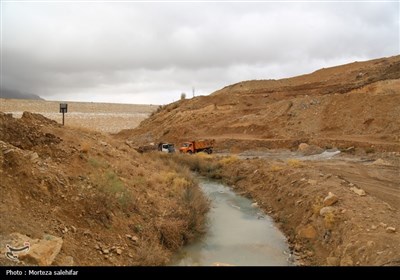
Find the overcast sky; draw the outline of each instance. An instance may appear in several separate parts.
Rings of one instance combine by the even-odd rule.
[[[399,54],[399,2],[356,3],[345,2],[325,3],[321,2],[281,3],[220,3],[174,3],[170,2],[144,3],[122,1],[117,3],[72,1],[24,2],[3,1],[1,5],[1,49],[2,87],[37,94],[46,99],[55,100],[157,104],[165,104],[179,99],[183,91],[191,98],[193,87],[196,95],[206,95],[227,85],[245,80],[260,79],[278,79],[311,72],[323,67]]]

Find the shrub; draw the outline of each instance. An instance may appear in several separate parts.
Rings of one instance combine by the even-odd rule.
[[[330,212],[325,214],[324,219],[325,227],[328,229],[332,229],[334,226],[336,222],[336,218],[334,213]]]
[[[323,198],[321,197],[317,197],[312,205],[313,214],[315,215],[319,215],[320,211],[323,207]]]
[[[103,161],[102,160],[97,158],[92,158],[92,157],[88,159],[88,163],[93,167],[96,168],[108,168],[109,166],[109,164],[107,162]]]
[[[162,245],[150,240],[145,240],[147,241],[142,240],[140,244],[140,245],[135,248],[136,252],[136,255],[134,259],[137,263],[138,264],[146,266],[153,266],[167,263],[169,259],[168,253],[163,249]]]
[[[125,191],[125,187],[123,183],[116,174],[112,171],[107,171],[106,174],[105,191],[110,193],[113,194]]]
[[[227,165],[235,163],[239,161],[239,158],[236,156],[226,156],[219,160],[219,163],[222,165]]]
[[[287,162],[288,165],[293,168],[298,168],[303,167],[303,163],[300,160],[296,159],[289,159]]]
[[[94,176],[93,181],[98,187],[99,195],[104,193],[104,198],[108,201],[106,204],[110,206],[113,202],[120,206],[122,210],[126,212],[134,208],[134,199],[130,191],[126,188],[124,183],[123,183],[115,172],[111,170],[107,170],[106,172],[100,175],[97,172]],[[96,160],[92,159],[90,164],[97,166],[101,166],[102,163]]]
[[[366,148],[365,151],[367,154],[371,153],[375,153],[375,149],[372,147],[368,147],[370,148]]]
[[[90,151],[91,145],[89,142],[85,141],[86,142],[83,142],[80,144],[81,150],[80,149],[81,152],[86,154]]]
[[[192,240],[197,236],[205,232],[206,230],[206,214],[209,209],[209,202],[199,188],[194,186],[185,189],[182,196],[182,200],[188,209],[189,222],[188,227],[189,232],[184,238],[187,243]]]
[[[270,170],[271,172],[275,172],[283,170],[283,167],[278,165],[271,165]]]

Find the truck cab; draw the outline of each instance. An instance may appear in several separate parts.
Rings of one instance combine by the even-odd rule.
[[[193,143],[191,142],[184,142],[179,149],[180,152],[183,153],[193,153]]]

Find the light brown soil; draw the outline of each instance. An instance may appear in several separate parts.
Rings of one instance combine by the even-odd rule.
[[[344,152],[334,160],[322,161],[309,161],[266,158],[233,161],[225,160],[211,172],[211,177],[224,179],[238,191],[253,197],[265,209],[270,212],[289,238],[293,248],[301,263],[308,265],[400,265],[399,211],[400,193],[400,56],[386,58],[323,69],[310,74],[288,79],[243,82],[228,86],[208,96],[179,101],[164,107],[156,112],[136,129],[123,131],[117,136],[140,145],[160,141],[172,142],[177,145],[184,141],[205,138],[216,138],[215,151],[225,154],[254,150],[262,153],[286,150],[286,154],[297,150],[301,142],[317,146],[321,150],[335,148]],[[324,199],[330,191],[340,198],[329,214],[320,213]],[[359,188],[366,192],[365,196],[358,196],[351,188]],[[207,164],[204,170],[211,170]]]
[[[36,238],[45,232],[64,237],[64,243],[60,257],[72,256],[77,264],[92,265],[104,264],[111,265],[160,264],[165,263],[172,251],[194,236],[197,226],[188,230],[188,218],[198,217],[197,225],[201,226],[201,215],[190,216],[189,213],[204,213],[204,204],[187,203],[193,195],[181,195],[190,179],[182,165],[197,159],[195,171],[203,164],[205,172],[211,177],[223,179],[240,193],[254,198],[275,220],[287,236],[299,264],[312,265],[400,265],[399,213],[400,183],[400,56],[364,62],[359,62],[317,71],[311,74],[289,79],[242,82],[225,88],[209,96],[175,102],[156,111],[137,128],[125,130],[113,136],[70,127],[63,128],[40,118],[28,115],[19,121],[2,116],[1,146],[1,222],[2,249],[9,233],[17,231]],[[131,148],[152,142],[164,141],[175,143],[200,138],[213,138],[217,139],[216,152],[241,156],[240,152],[275,153],[274,157],[263,157],[239,160],[235,157],[178,157],[178,165],[151,154],[138,154]],[[343,152],[330,160],[306,160],[280,156],[294,153],[302,142],[324,149],[337,148]],[[112,194],[101,182],[108,181],[118,189],[120,185],[110,171],[116,175],[133,197],[126,210],[121,190]],[[321,212],[323,201],[330,191],[339,198],[326,213]],[[100,116],[89,126],[104,131],[117,124],[112,120],[99,122]],[[138,244],[124,237],[124,233],[139,237]],[[363,189],[367,195],[359,196],[351,188]],[[101,253],[103,247],[114,252],[107,257]],[[122,255],[116,254],[115,248],[122,248]],[[83,123],[90,114],[80,116]],[[22,111],[11,107],[6,112]]]
[[[5,257],[6,245],[11,244],[20,248],[23,244],[13,244],[12,233],[16,232],[34,239],[40,239],[45,234],[61,237],[63,241],[62,249],[53,264],[62,265],[79,265],[161,265],[167,263],[172,253],[203,231],[204,218],[208,205],[201,192],[193,182],[188,171],[152,156],[139,154],[125,143],[111,138],[106,135],[85,129],[68,128],[37,114],[25,113],[19,120],[0,112],[0,265],[37,264],[33,262],[17,263]]]
[[[192,139],[217,137],[217,149],[237,148],[244,150],[256,147],[273,148],[297,148],[299,143],[306,142],[322,146],[348,147],[352,146],[375,149],[381,151],[400,151],[400,56],[318,70],[311,74],[288,79],[244,82],[229,86],[206,97],[198,97],[173,103],[156,112],[151,118],[147,119],[136,129],[121,132],[120,137],[141,143],[164,141],[178,143]]]
[[[322,161],[306,161],[290,159],[282,161],[257,159],[236,161],[224,166],[222,174],[225,179],[234,189],[255,199],[275,220],[288,237],[299,264],[312,265],[400,265],[399,207],[400,195],[400,154],[396,157],[389,157],[385,159],[385,165],[376,164],[372,162],[352,161],[345,161],[340,158]],[[324,206],[323,201],[330,191],[338,197],[338,202],[332,205],[333,212],[324,216],[319,213]],[[366,196],[359,196],[350,189],[355,187],[365,191]],[[396,232],[389,232],[389,227],[395,228]]]

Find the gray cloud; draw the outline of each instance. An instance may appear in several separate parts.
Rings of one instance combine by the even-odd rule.
[[[53,99],[142,103],[167,103],[179,98],[181,91],[191,95],[192,87],[196,87],[196,94],[208,94],[226,85],[244,80],[279,78],[301,74],[337,64],[399,54],[399,3],[99,3],[70,2],[66,3],[16,3],[8,2],[2,4],[2,87],[38,94],[42,97]]]

